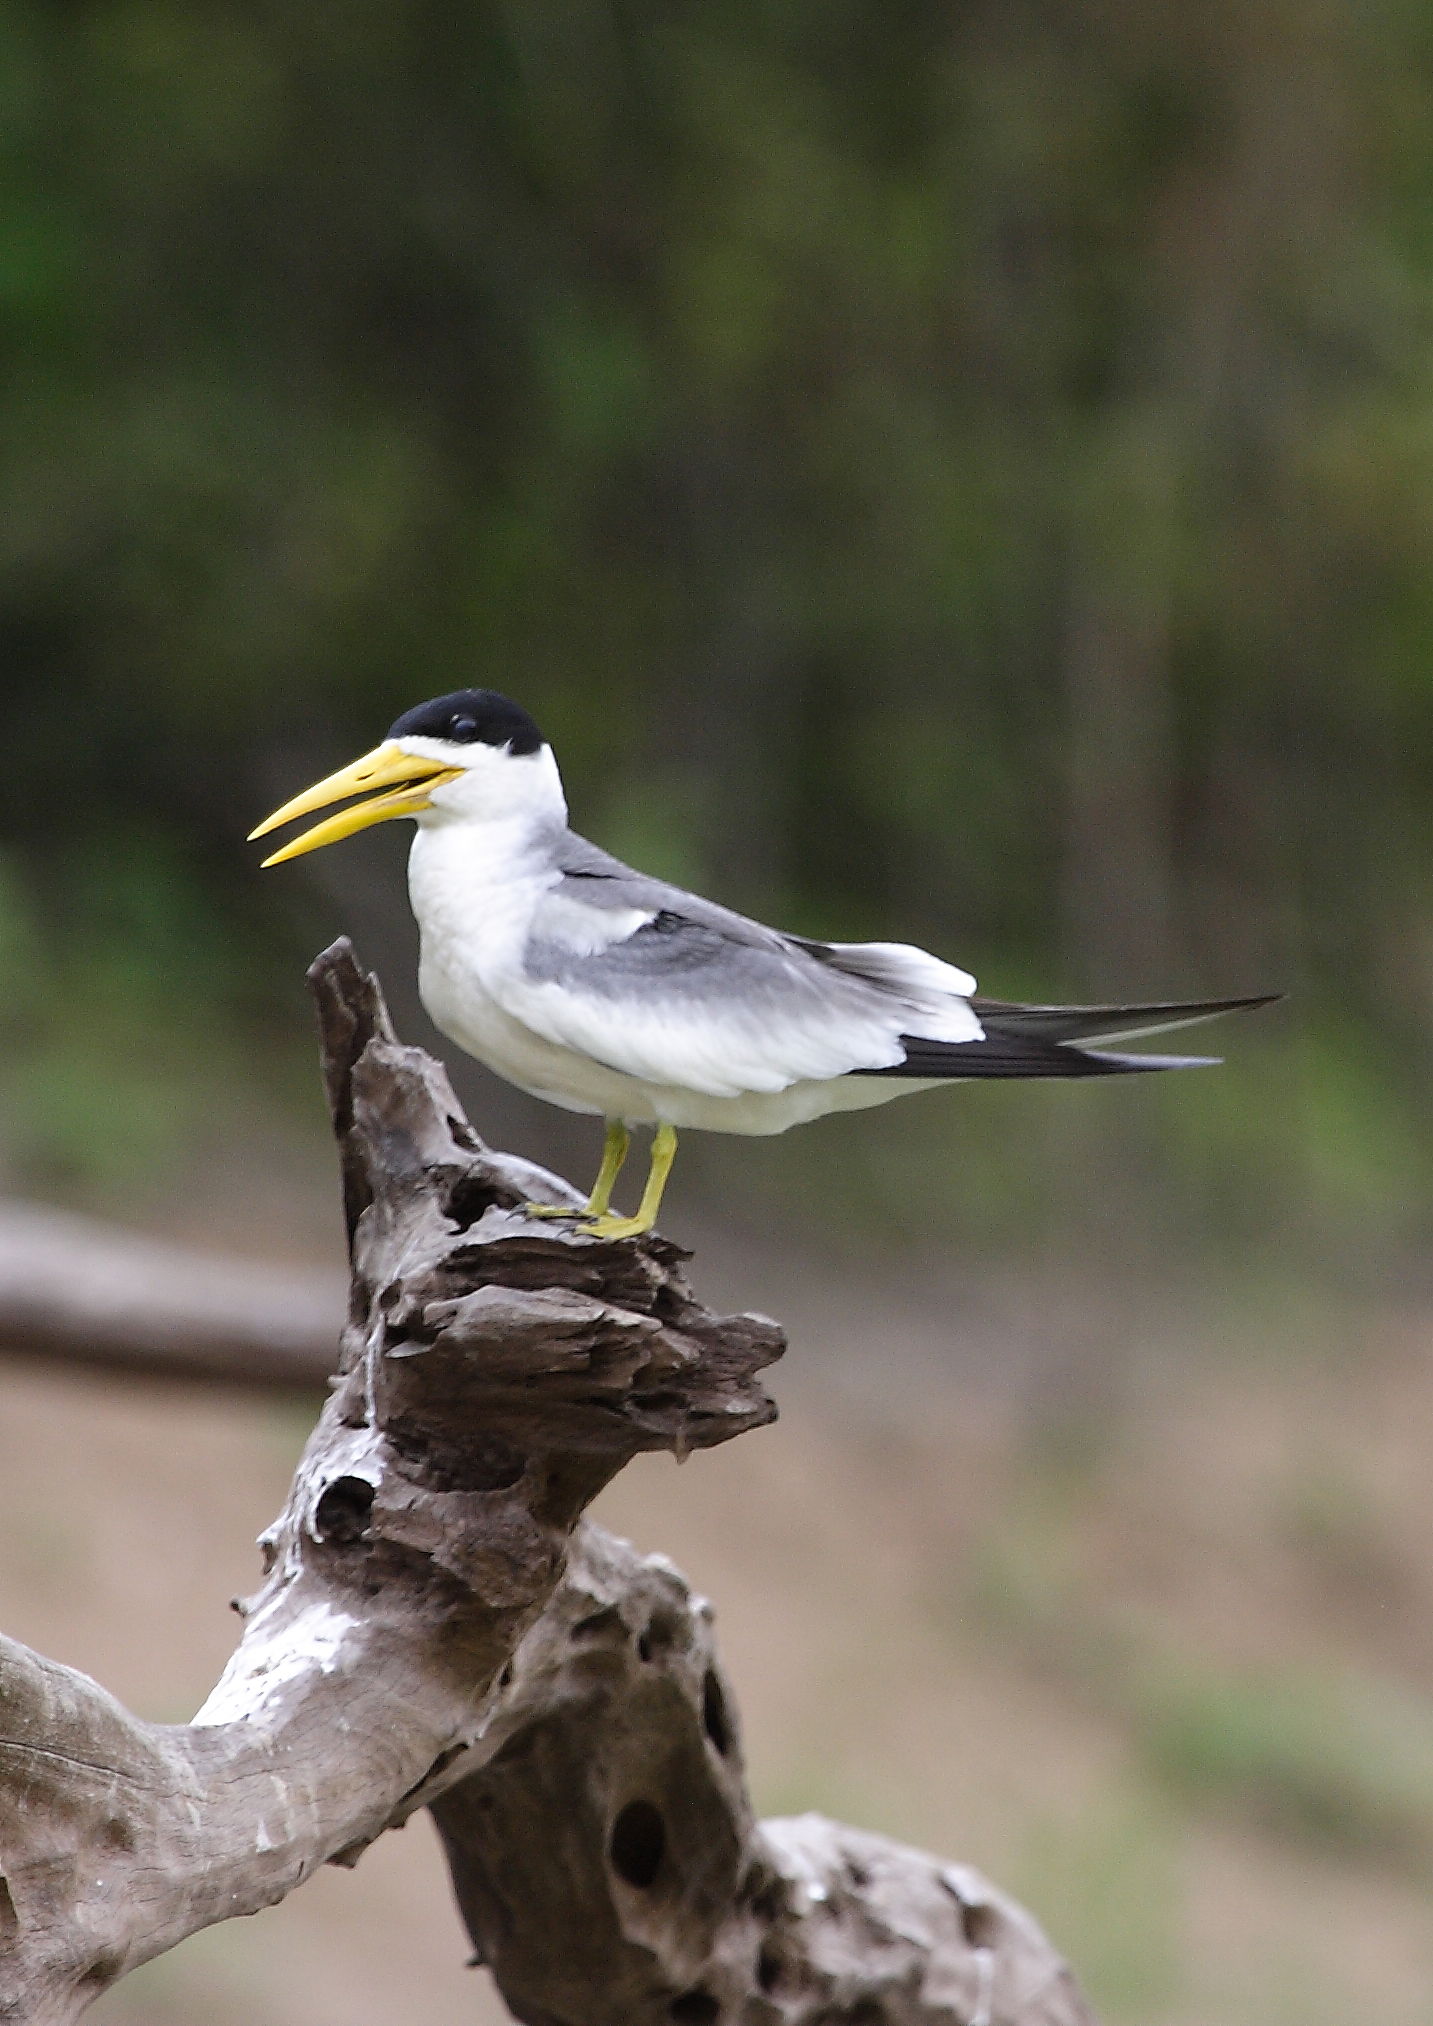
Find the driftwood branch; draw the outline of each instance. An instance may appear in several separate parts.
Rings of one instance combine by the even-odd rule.
[[[334,1365],[335,1343],[344,1312],[343,1284],[331,1275],[310,1271],[281,1271],[118,1230],[95,1219],[27,1204],[0,1204],[0,1354],[144,1376],[223,1383],[247,1389],[321,1392]]]
[[[523,1640],[479,1751],[479,1766],[433,1803],[466,1927],[515,2016],[529,2026],[836,2026],[1093,2026],[1069,1971],[1032,1919],[976,1872],[815,1816],[757,1823],[745,1785],[737,1707],[715,1649],[711,1610],[664,1557],[641,1557],[627,1543],[584,1521],[557,1596]]]
[[[533,1175],[478,1143],[435,1062],[394,1042],[378,991],[341,946],[315,966],[328,1088],[342,1155],[354,1277],[336,1384],[300,1464],[286,1509],[264,1538],[267,1572],[227,1671],[191,1726],[139,1723],[92,1683],[11,1643],[0,1649],[1,2018],[37,2022],[69,2020],[113,1980],[201,1926],[278,1900],[322,1862],[357,1851],[404,1811],[484,1730],[492,1689],[523,1631],[559,1582],[568,1538],[589,1498],[640,1449],[703,1447],[770,1420],[775,1411],[754,1376],[782,1347],[775,1326],[755,1318],[713,1318],[691,1298],[670,1245],[608,1245],[523,1215]]]
[[[534,2026],[639,2026],[639,2022],[917,2022],[926,2026],[1076,2026],[1089,2018],[1063,1966],[1030,1920],[971,1873],[815,1819],[757,1826],[743,1784],[735,1706],[712,1647],[709,1614],[673,1571],[580,1521],[586,1503],[639,1450],[707,1447],[773,1418],[756,1374],[782,1350],[777,1328],[759,1317],[714,1317],[692,1298],[676,1250],[659,1238],[613,1245],[524,1215],[528,1197],[563,1195],[567,1185],[480,1144],[435,1063],[394,1040],[377,987],[340,944],[313,967],[329,1096],[341,1152],[353,1281],[336,1376],[283,1512],[263,1538],[266,1574],[229,1667],[190,1726],[142,1724],[87,1678],[0,1639],[0,2021],[70,2021],[107,1985],[200,1927],[275,1902],[325,1861],[350,1862],[380,1832],[427,1804],[438,1818],[467,1926],[516,2016]],[[131,1289],[117,1356],[145,1369],[194,1369],[194,1310],[179,1329],[165,1300],[147,1353],[141,1296]],[[253,1305],[243,1326],[196,1368],[236,1377]],[[267,1383],[292,1384],[310,1316],[269,1366]],[[39,1322],[24,1348],[43,1354]]]

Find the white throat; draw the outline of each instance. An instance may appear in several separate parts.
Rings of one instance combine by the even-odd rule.
[[[544,745],[536,754],[520,756],[487,747],[473,753],[458,779],[434,790],[430,807],[421,813],[409,860],[409,890],[421,938],[420,990],[430,1012],[447,1031],[453,1031],[433,1002],[455,986],[474,994],[518,968],[535,907],[559,877],[557,845],[566,828],[566,807],[560,776],[550,748]]]
[[[432,790],[430,805],[417,816],[420,830],[439,830],[457,823],[485,828],[566,826],[567,810],[560,774],[551,747],[545,744],[534,753],[522,755],[480,744],[456,748],[444,741],[409,737],[398,742],[406,753],[444,765],[462,765],[456,778]]]

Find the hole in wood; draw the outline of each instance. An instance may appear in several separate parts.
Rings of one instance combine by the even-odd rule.
[[[330,1544],[349,1545],[361,1539],[367,1530],[374,1498],[374,1487],[365,1480],[352,1476],[342,1476],[333,1480],[320,1495],[314,1510],[314,1530],[319,1540]]]
[[[702,1720],[705,1733],[718,1754],[724,1757],[728,1754],[732,1743],[731,1725],[721,1684],[714,1670],[709,1668],[704,1675],[702,1695]]]
[[[644,1662],[651,1662],[654,1658],[679,1645],[684,1628],[681,1618],[669,1612],[658,1611],[653,1614],[637,1642],[638,1656]]]
[[[617,1874],[634,1888],[649,1889],[656,1879],[665,1850],[666,1832],[662,1815],[650,1802],[639,1800],[628,1803],[617,1816],[612,1828],[609,1844],[610,1861]]]
[[[696,1988],[680,1995],[672,2001],[669,2010],[670,2018],[681,2026],[713,2026],[720,2016],[719,2002],[707,1992]]]
[[[987,1903],[962,1901],[961,1912],[962,1933],[967,1943],[973,1948],[991,1948],[996,1945],[1000,1922],[996,1908]]]
[[[500,1199],[495,1189],[474,1175],[459,1180],[449,1193],[445,1207],[447,1215],[459,1230],[467,1230],[480,1221],[481,1217]]]
[[[780,1954],[769,1945],[762,1947],[758,1955],[756,1969],[757,1982],[762,1991],[769,1994],[775,1991],[782,1978],[784,1965]]]

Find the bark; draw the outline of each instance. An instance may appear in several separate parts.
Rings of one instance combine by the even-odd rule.
[[[639,1450],[707,1447],[775,1417],[756,1374],[782,1351],[781,1333],[763,1317],[714,1317],[690,1295],[677,1249],[658,1237],[612,1245],[524,1214],[528,1197],[567,1198],[567,1184],[480,1144],[436,1063],[395,1043],[378,990],[340,943],[314,966],[328,1089],[341,1155],[353,1285],[332,1388],[283,1512],[263,1538],[267,1574],[226,1672],[191,1725],[144,1724],[87,1678],[0,1639],[0,2021],[60,2026],[124,1973],[205,1925],[276,1902],[324,1862],[351,1863],[375,1836],[427,1805],[440,1825],[464,1921],[515,2016],[530,2026],[817,2026],[1089,2026],[1070,1974],[1031,1919],[973,1872],[815,1817],[758,1825],[745,1790],[736,1705],[714,1649],[709,1608],[662,1557],[645,1558],[580,1518],[589,1499]],[[131,1356],[148,1363],[139,1293],[124,1322]],[[290,1383],[298,1334],[269,1369],[269,1383]],[[229,1374],[243,1329],[203,1369]],[[173,1321],[174,1304],[158,1295],[156,1341]],[[174,1368],[185,1367],[183,1330],[173,1336]]]
[[[711,1610],[664,1557],[640,1557],[628,1544],[584,1521],[557,1597],[523,1640],[482,1744],[480,1766],[433,1803],[465,1925],[515,2017],[531,2026],[836,2026],[1093,2026],[1068,1969],[1031,1918],[976,1872],[814,1815],[757,1823],[745,1785],[737,1705],[716,1653]]]
[[[783,1348],[776,1326],[757,1317],[714,1318],[690,1297],[675,1248],[660,1239],[615,1245],[526,1217],[520,1207],[542,1177],[479,1143],[435,1062],[394,1042],[377,989],[342,944],[315,965],[328,1087],[342,1159],[354,1278],[334,1388],[305,1452],[285,1510],[263,1539],[267,1572],[230,1665],[190,1726],[140,1723],[90,1680],[8,1641],[0,1649],[0,2016],[41,2026],[72,2019],[111,1982],[203,1925],[272,1904],[328,1859],[351,1857],[440,1782],[485,1729],[493,1688],[519,1638],[560,1581],[568,1539],[588,1499],[639,1450],[704,1447],[769,1421],[776,1411],[755,1377]]]

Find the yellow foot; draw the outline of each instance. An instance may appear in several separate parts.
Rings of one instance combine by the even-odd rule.
[[[603,1239],[626,1239],[641,1235],[654,1229],[655,1218],[644,1218],[641,1214],[625,1217],[609,1213],[594,1218],[586,1224],[586,1234]]]
[[[659,1124],[654,1136],[649,1173],[636,1216],[623,1218],[606,1210],[605,1201],[594,1200],[594,1205],[601,1213],[586,1228],[591,1235],[606,1239],[628,1239],[651,1231],[655,1226],[666,1181],[675,1154],[677,1138],[674,1128],[666,1122]]]
[[[521,1206],[524,1213],[532,1218],[556,1220],[589,1220],[592,1214],[584,1205],[557,1205],[528,1201]]]

